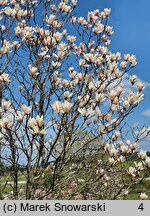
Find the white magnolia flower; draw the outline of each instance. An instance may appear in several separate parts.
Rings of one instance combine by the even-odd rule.
[[[138,152],[138,157],[143,160],[146,158],[147,154],[147,152],[143,150],[140,150],[139,154]]]
[[[113,157],[109,157],[108,162],[111,166],[112,165],[116,162],[115,161]]]
[[[135,167],[138,171],[142,171],[144,169],[143,164],[142,162],[137,162],[139,163],[135,162],[134,161]]]
[[[9,129],[12,127],[13,123],[14,122],[10,119],[6,117],[7,118],[0,119],[0,128]]]
[[[62,102],[62,109],[63,113],[67,113],[65,114],[69,113],[69,112],[73,106],[73,104],[69,102],[66,100],[65,100],[63,104]]]
[[[112,157],[116,157],[118,152],[118,150],[113,146],[115,145],[111,145],[108,151],[109,151],[109,155]]]
[[[135,170],[135,168],[130,166],[128,169],[127,174],[128,172],[128,175],[135,177],[136,168]]]
[[[101,124],[99,124],[98,127],[98,131],[101,133],[103,133],[105,129],[105,126]]]
[[[2,100],[2,106],[6,112],[10,107],[12,102],[10,100],[8,101]]]
[[[78,112],[82,114],[80,115],[86,116],[87,114],[87,110],[84,108],[78,108]]]
[[[145,161],[146,166],[150,168],[150,157],[146,156]]]
[[[60,102],[61,101],[55,101],[53,105],[52,104],[52,109],[57,112],[62,112],[62,106]]]
[[[141,193],[139,197],[141,198],[139,199],[145,200],[149,197],[144,193]]]
[[[0,81],[5,82],[3,83],[7,82],[11,82],[9,75],[6,73],[4,73],[0,75]]]
[[[23,104],[21,107],[25,114],[25,115],[29,115],[31,112],[32,108],[31,104],[30,106],[27,106]]]

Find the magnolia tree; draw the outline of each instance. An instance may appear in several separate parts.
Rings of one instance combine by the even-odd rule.
[[[1,159],[9,168],[8,174],[13,182],[12,186],[13,194],[11,198],[18,199],[58,199],[113,199],[122,198],[127,195],[131,186],[140,182],[149,175],[150,159],[145,151],[139,150],[135,158],[138,142],[150,133],[150,128],[144,127],[135,131],[131,129],[131,140],[126,140],[127,134],[124,130],[123,119],[128,116],[141,101],[144,96],[142,92],[144,84],[135,77],[127,74],[137,64],[135,55],[127,54],[123,56],[118,52],[114,53],[109,49],[110,38],[113,33],[112,27],[108,23],[111,10],[106,7],[103,11],[97,10],[89,12],[86,18],[76,16],[75,9],[77,4],[77,0],[40,0],[36,1],[22,0],[0,0],[1,39],[0,44],[0,62],[1,66],[0,73],[0,155]],[[20,192],[18,184],[19,167],[20,163],[24,165],[25,185]],[[137,161],[130,166],[125,165],[126,161],[130,160],[130,156]],[[146,199],[147,195],[141,190],[140,199]],[[131,87],[127,89],[124,80],[129,81]]]

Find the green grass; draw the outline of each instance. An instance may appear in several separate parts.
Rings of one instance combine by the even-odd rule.
[[[145,192],[148,196],[149,198],[150,196],[150,180],[143,180],[142,182],[134,186],[132,186],[129,192],[129,195],[125,198],[128,200],[138,200],[139,198],[139,196],[141,192]]]
[[[131,187],[129,191],[129,195],[124,199],[128,200],[138,200],[141,192],[145,192],[149,197],[150,199],[150,180],[145,180],[140,183],[136,185]],[[70,174],[70,164],[66,164],[64,168],[64,172],[63,174],[65,178],[66,176],[66,185],[63,185],[67,187],[67,182],[70,177],[71,180],[74,175],[75,175],[75,179],[76,181],[79,179],[84,179],[86,180],[90,174],[85,168],[86,167],[81,167],[81,171],[78,166],[78,170],[79,169],[77,173]],[[45,173],[45,180],[40,184],[43,184],[45,187],[46,188],[50,186],[52,179],[52,175],[50,171],[48,169]],[[7,184],[6,186],[4,185],[0,185],[0,189],[2,192],[2,194],[7,194],[11,192],[12,190],[12,189],[11,185]],[[8,175],[4,175],[6,176],[0,176],[0,183],[4,183],[10,181],[12,181],[12,177]],[[123,163],[123,167],[126,169],[128,169],[128,167],[133,166],[134,168],[134,161],[126,161]],[[26,173],[25,172],[23,173],[19,172],[18,177],[18,181],[26,181],[26,176],[25,178]],[[131,180],[125,171],[124,175],[124,179],[128,184]],[[26,184],[18,184],[19,191],[20,189],[24,189],[25,185]],[[94,166],[92,162],[90,163],[89,163],[91,167],[90,170],[92,171],[94,168]],[[82,186],[83,183],[82,182],[78,184],[81,186]],[[143,174],[141,172],[141,178]],[[86,188],[83,188],[83,190],[86,190]],[[91,160],[93,160],[92,157]]]
[[[0,189],[3,195],[8,194],[10,194],[11,193],[13,189],[12,189],[11,185],[5,185],[7,186],[1,185],[0,184]],[[19,190],[24,189],[24,184],[18,184],[18,190],[21,191]]]
[[[5,185],[6,182],[12,182],[13,180],[11,176],[0,176],[0,183],[2,183],[4,184],[0,184],[0,192],[1,197],[0,200],[3,196],[1,194],[6,195],[4,194],[8,194],[12,192],[12,186],[9,184],[7,184]],[[19,173],[18,177],[18,181],[26,181],[25,175],[24,175],[21,173]],[[18,187],[19,191],[24,188],[25,184],[18,184]]]
[[[9,181],[13,181],[12,177],[10,176],[3,176],[1,177],[0,175],[0,183],[4,183]],[[20,174],[18,177],[18,181],[26,181],[26,179],[25,175]]]

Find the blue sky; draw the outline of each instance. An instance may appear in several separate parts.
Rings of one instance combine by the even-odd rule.
[[[148,87],[144,89],[145,97],[142,102],[130,116],[128,120],[131,125],[138,123],[148,125],[150,126],[150,66],[149,68],[150,60],[150,1],[148,0],[104,0],[78,0],[77,13],[77,17],[78,15],[86,17],[87,12],[98,8],[101,10],[106,7],[111,8],[110,25],[113,26],[114,34],[111,39],[112,43],[111,50],[115,52],[119,51],[123,54],[125,53],[136,54],[138,63],[134,69],[130,71],[130,74],[134,74],[138,76],[142,81],[146,82]],[[145,115],[142,113],[145,112]],[[150,140],[149,145],[150,147]]]

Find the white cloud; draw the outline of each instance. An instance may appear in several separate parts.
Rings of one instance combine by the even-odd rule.
[[[146,87],[150,88],[150,83],[149,82],[145,82],[145,87]]]
[[[147,117],[150,117],[150,109],[148,109],[144,111],[143,110],[142,115],[143,115]]]

